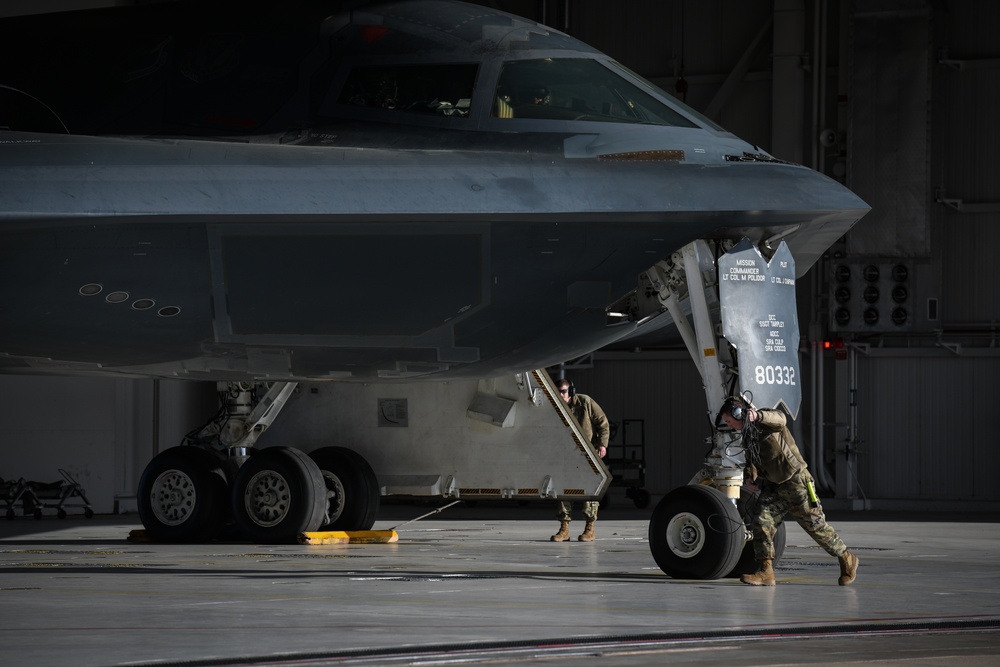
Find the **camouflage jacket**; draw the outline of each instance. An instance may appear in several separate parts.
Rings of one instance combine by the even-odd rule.
[[[749,475],[754,479],[761,477],[775,484],[786,482],[797,473],[806,469],[807,465],[788,428],[786,414],[779,410],[769,409],[757,410],[757,419],[755,423],[760,431],[755,447],[751,444],[747,449],[747,460]]]
[[[609,441],[610,429],[608,420],[603,410],[592,398],[583,394],[577,394],[568,402],[568,407],[578,423],[583,435],[595,449],[601,446],[607,447]]]

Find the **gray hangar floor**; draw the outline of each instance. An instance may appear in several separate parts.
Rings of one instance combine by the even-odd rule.
[[[4,665],[397,665],[466,664],[576,666],[765,664],[955,666],[1000,665],[1000,517],[981,515],[830,513],[829,519],[862,561],[854,586],[837,586],[838,566],[794,523],[787,528],[787,545],[774,588],[749,587],[733,579],[695,581],[670,579],[652,562],[647,537],[649,509],[637,510],[623,499],[602,512],[595,542],[552,543],[548,539],[557,526],[552,503],[458,505],[416,522],[399,525],[434,509],[428,505],[385,505],[374,529],[398,528],[399,542],[386,544],[266,545],[219,541],[195,545],[151,544],[128,539],[141,526],[136,515],[0,520],[0,662]],[[582,518],[572,523],[574,537],[582,528]]]

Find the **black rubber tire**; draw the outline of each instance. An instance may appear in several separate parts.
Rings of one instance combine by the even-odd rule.
[[[664,496],[653,511],[648,532],[650,548],[655,562],[670,577],[680,579],[718,579],[732,570],[740,557],[744,542],[743,526],[735,505],[715,488],[701,485],[689,485],[675,489]]]
[[[324,521],[326,510],[326,496],[324,479],[319,469],[310,457],[300,450],[287,447],[270,447],[259,451],[241,466],[234,481],[231,495],[233,516],[236,526],[245,537],[257,542],[272,543],[293,543],[300,533],[317,531]]]
[[[739,560],[726,578],[738,578],[742,575],[756,572],[757,566],[752,540],[745,543]],[[746,527],[750,530],[750,521],[753,505],[759,495],[744,488],[741,491],[740,498],[737,502],[737,509]],[[774,537],[775,558],[772,565],[776,567],[783,554],[786,544],[786,526],[784,520],[778,527]]]
[[[313,451],[310,455],[320,469],[323,476],[328,496],[326,518],[320,530],[341,530],[346,531],[369,530],[374,524],[380,503],[380,491],[375,473],[366,460],[359,454],[349,449],[341,447],[325,447]]]
[[[217,536],[228,514],[228,489],[221,462],[209,452],[194,446],[180,446],[165,450],[153,458],[142,473],[137,492],[137,509],[147,535],[152,540],[174,542],[192,542],[208,540]]]

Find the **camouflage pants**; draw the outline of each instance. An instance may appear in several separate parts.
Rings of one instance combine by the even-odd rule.
[[[826,551],[834,557],[840,557],[848,548],[836,532],[826,521],[822,508],[818,502],[813,507],[806,484],[813,481],[808,471],[802,471],[780,485],[761,480],[760,493],[752,510],[751,527],[753,534],[754,553],[757,560],[774,559],[775,555],[773,540],[776,532],[786,514],[790,516]]]
[[[560,501],[558,509],[557,516],[560,521],[572,521],[572,502],[568,501]],[[584,501],[583,515],[589,520],[596,521],[599,507],[599,501]]]

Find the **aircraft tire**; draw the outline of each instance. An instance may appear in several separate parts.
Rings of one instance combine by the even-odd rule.
[[[137,491],[137,511],[147,534],[152,540],[177,542],[201,541],[215,537],[221,529],[228,513],[227,485],[220,461],[204,450],[193,446],[180,446],[165,450],[153,458],[142,473]]]
[[[321,530],[369,530],[374,524],[380,501],[379,487],[375,473],[365,459],[355,451],[341,447],[325,447],[313,451],[310,455],[320,469],[325,481],[328,497],[326,519]]]
[[[757,565],[753,547],[753,540],[745,542],[739,561],[725,578],[738,578],[742,575],[757,572]],[[737,508],[743,520],[745,526],[750,527],[750,513],[759,494],[742,488],[740,498],[737,502]],[[773,566],[777,565],[783,554],[786,544],[786,527],[784,521],[778,527],[773,540],[774,544],[775,555]]]
[[[735,506],[719,491],[709,486],[690,485],[676,488],[663,497],[654,510],[649,525],[649,544],[655,562],[670,577],[680,579],[718,579],[732,570],[740,557],[744,543],[742,522]]]
[[[234,521],[244,536],[258,542],[273,543],[293,543],[299,534],[318,530],[322,524],[326,513],[326,489],[323,475],[309,456],[297,449],[286,447],[271,447],[260,450],[240,467],[233,484],[231,497]]]

